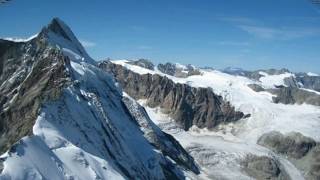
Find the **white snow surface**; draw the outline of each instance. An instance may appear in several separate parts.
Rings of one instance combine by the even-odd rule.
[[[319,74],[313,73],[312,72],[308,72],[307,75],[310,76],[319,76]]]
[[[15,42],[27,42],[37,37],[38,35],[39,34],[35,34],[27,38],[14,37],[10,37],[0,38],[2,39]]]
[[[262,87],[267,89],[274,88],[276,87],[274,86],[279,86],[281,85],[286,86],[284,82],[284,79],[290,77],[295,76],[294,74],[290,73],[287,72],[282,74],[276,75],[270,75],[264,72],[259,72],[259,74],[263,76],[259,80],[261,83]]]

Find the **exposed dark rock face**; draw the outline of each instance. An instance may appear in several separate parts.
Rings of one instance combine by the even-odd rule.
[[[123,88],[125,92],[135,99],[147,99],[147,106],[154,107],[160,106],[163,110],[174,118],[181,127],[187,130],[194,124],[200,128],[208,127],[206,128],[212,128],[222,123],[234,122],[244,117],[244,114],[235,110],[228,102],[223,101],[222,97],[215,94],[213,92],[210,88],[197,88],[191,87],[185,84],[174,83],[173,81],[164,76],[147,74],[141,75],[133,72],[121,66],[106,61],[99,64],[99,67],[108,72],[112,73]]]
[[[127,63],[129,64],[136,65],[147,69],[154,70],[154,66],[152,62],[146,59],[140,59],[136,61],[131,61]]]
[[[168,156],[175,161],[180,165],[187,169],[191,169],[194,173],[198,174],[200,173],[198,168],[195,164],[194,160],[178,142],[170,135],[161,131],[159,127],[155,125],[149,117],[145,109],[133,100],[127,97],[124,97],[123,100],[128,109],[133,116],[137,121],[139,125],[142,129],[147,129],[150,131],[144,132],[145,136],[151,144],[161,151],[165,156]]]
[[[302,87],[310,89],[320,92],[320,76],[309,76],[305,74],[301,75],[296,75],[296,79],[298,83],[299,82],[304,86]]]
[[[293,132],[285,135],[275,131],[265,134],[259,138],[258,143],[259,144],[268,148],[277,153],[279,153],[287,156],[290,161],[299,169],[304,173],[304,177],[311,180],[320,179],[320,147],[319,143],[308,137],[304,136],[300,133]]]
[[[248,88],[249,87],[253,90],[257,92],[265,91],[266,90],[259,85],[257,84],[248,84]]]
[[[2,173],[3,169],[3,161],[0,157],[0,173]]]
[[[289,70],[284,68],[280,69],[270,69],[260,70],[250,71],[244,70],[237,68],[227,68],[221,71],[233,75],[244,76],[250,79],[253,79],[259,81],[260,78],[264,76],[259,73],[262,72],[266,73],[270,75],[277,75],[282,74],[287,72],[291,72]]]
[[[23,137],[32,133],[32,127],[42,102],[47,100],[56,98],[60,94],[60,90],[67,80],[67,74],[64,67],[69,63],[68,59],[63,56],[60,52],[54,49],[50,49],[46,48],[46,42],[41,35],[37,38],[28,43],[15,43],[1,40],[0,43],[0,99],[0,113],[1,121],[0,132],[1,136],[0,141],[0,153],[2,153],[8,149],[12,144]]]
[[[303,104],[304,103],[313,105],[320,106],[320,95],[316,94],[317,93],[307,91],[302,89],[291,87],[285,87],[283,86],[276,89],[269,89],[268,91],[276,95],[276,97],[273,97],[273,101],[276,103],[291,104],[295,104],[295,103],[299,104]]]
[[[306,158],[306,163],[304,164],[309,164],[309,168],[310,169],[306,168],[307,173],[306,174],[307,179],[320,179],[320,145],[317,145],[311,152],[309,156],[310,156],[310,159]]]
[[[157,66],[160,72],[161,71],[163,73],[173,76],[175,75],[176,70],[176,66],[174,64],[170,63],[165,63],[167,64],[160,64]]]
[[[286,135],[284,135],[278,132],[274,131],[269,133],[265,134],[259,138],[258,143],[259,144],[269,148],[273,150],[278,153],[284,154],[294,158],[298,159],[304,156],[313,148],[318,144],[312,139],[304,136],[300,133],[290,133]]]
[[[199,70],[200,69],[198,69],[191,65],[187,65],[184,69],[184,67],[180,67],[175,64],[170,63],[166,63],[164,64],[158,64],[157,69],[158,67],[158,70],[165,74],[166,74],[177,77],[185,78],[189,76],[195,75],[199,75],[201,74]]]
[[[291,76],[290,77],[284,78],[284,83],[287,87],[298,88],[299,88],[299,85],[295,77]]]
[[[288,69],[284,68],[280,69],[271,69],[263,70],[261,71],[265,72],[270,75],[278,75],[286,73],[289,73],[290,71]]]
[[[287,174],[283,168],[282,168],[280,163],[276,160],[270,157],[265,156],[261,156],[249,155],[242,161],[243,170],[250,176],[256,179],[260,179],[281,180],[290,180],[289,176]]]

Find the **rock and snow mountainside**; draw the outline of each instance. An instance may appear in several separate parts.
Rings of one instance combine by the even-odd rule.
[[[222,71],[232,75],[243,76],[255,81],[254,84],[249,85],[253,90],[260,91],[268,91],[277,96],[273,98],[273,101],[277,103],[292,104],[303,104],[303,103],[320,106],[320,78],[317,74],[311,73],[293,73],[286,69],[282,69],[278,70],[274,69],[263,70],[251,71],[246,71],[241,69],[235,68],[227,68]]]
[[[199,165],[202,177],[212,179],[319,179],[320,153],[319,149],[320,135],[320,106],[306,104],[302,101],[288,103],[276,102],[278,90],[284,87],[290,88],[286,83],[286,79],[295,75],[285,70],[271,70],[259,73],[250,78],[210,69],[199,69],[200,74],[182,77],[173,76],[165,73],[157,68],[148,69],[138,64],[125,60],[117,60],[109,62],[100,62],[99,67],[113,74],[125,91],[142,104],[151,118],[161,129],[175,137],[194,158]],[[172,116],[170,109],[166,105],[172,96],[169,90],[178,85],[188,86],[192,88],[202,88],[222,97],[221,101],[230,102],[236,112],[242,112],[248,116],[224,123],[219,123],[214,126],[204,126],[194,123],[188,128],[181,126],[179,116]],[[207,94],[196,101],[192,107],[197,106],[197,102],[210,109],[211,102],[205,105]],[[177,109],[183,112],[193,112],[189,106],[181,106]],[[149,96],[149,87],[154,87],[155,96]],[[206,116],[207,121],[213,120],[214,116]],[[302,156],[288,156],[293,153],[300,153]],[[134,84],[140,84],[140,80],[144,86],[134,86]],[[158,79],[163,79],[159,83]]]
[[[125,92],[135,99],[147,99],[147,104],[151,107],[155,107],[160,106],[165,111],[170,114],[183,129],[187,130],[194,125],[201,128],[207,127],[208,128],[213,128],[220,124],[236,121],[245,116],[242,112],[235,111],[233,107],[227,102],[223,101],[222,97],[214,94],[210,88],[194,88],[188,85],[176,83],[168,78],[157,74],[145,74],[141,75],[137,73],[124,68],[120,65],[115,64],[109,61],[106,61],[99,64],[100,68],[114,75],[116,79],[122,86]]]
[[[0,119],[0,152],[5,153],[0,156],[0,179],[183,179],[187,176],[192,177],[200,173],[192,158],[173,137],[163,132],[151,121],[143,108],[130,98],[122,95],[121,89],[116,86],[114,78],[97,67],[95,61],[90,58],[69,28],[59,18],[54,20],[40,32],[38,36],[26,42],[16,42],[4,40],[0,40]]]

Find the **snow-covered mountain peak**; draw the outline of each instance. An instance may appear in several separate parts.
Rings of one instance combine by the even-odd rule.
[[[89,56],[80,42],[74,34],[71,29],[68,25],[58,18],[53,18],[53,19],[47,26],[43,28],[38,37],[41,38],[45,39],[51,46],[56,47],[62,50],[66,56],[67,55],[70,58],[75,61],[82,62],[84,61],[90,64],[95,64],[95,61]]]
[[[53,19],[50,23],[46,28],[49,30],[50,30],[55,33],[55,34],[60,35],[66,39],[69,39],[67,40],[71,41],[76,38],[75,37],[70,29],[63,21],[58,18],[53,18]]]
[[[185,179],[185,173],[195,175],[200,173],[193,159],[173,137],[156,128],[142,107],[132,100],[124,99],[122,92],[115,82],[112,76],[95,66],[95,61],[89,57],[81,44],[67,25],[60,20],[56,18],[43,29],[36,38],[26,42],[0,41],[0,114],[1,118],[0,139],[0,179],[120,179]]]

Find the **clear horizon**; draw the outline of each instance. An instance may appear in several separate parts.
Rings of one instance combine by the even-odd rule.
[[[208,66],[219,69],[230,67],[237,67],[248,70],[252,70],[274,68],[278,69],[285,68],[295,72],[311,72],[320,73],[320,8],[306,0],[283,0],[255,1],[251,0],[233,1],[204,0],[200,2],[195,0],[177,1],[171,1],[167,0],[161,1],[102,1],[97,0],[88,2],[71,0],[66,2],[61,0],[55,1],[38,1],[34,0],[26,1],[13,0],[0,5],[1,26],[0,38],[26,38],[39,32],[43,26],[47,25],[53,17],[58,17],[68,24],[72,30],[85,47],[88,52],[94,59],[99,60],[110,57],[112,59],[136,59],[143,58],[148,59],[155,63],[176,62],[183,64],[191,64],[201,67]]]

